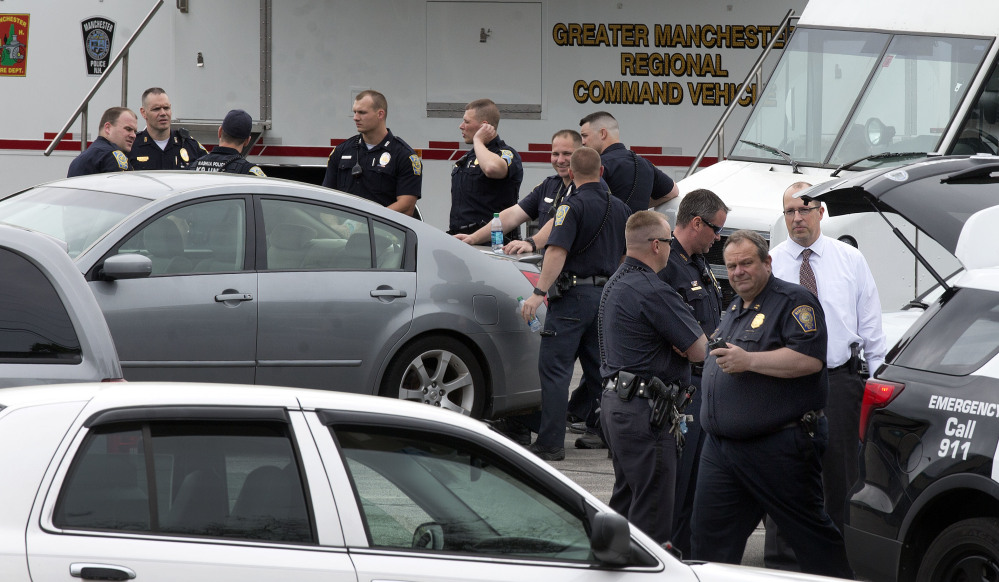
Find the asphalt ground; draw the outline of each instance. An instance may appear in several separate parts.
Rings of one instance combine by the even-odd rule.
[[[606,449],[589,450],[575,448],[574,444],[579,435],[567,430],[564,443],[566,455],[565,460],[549,462],[551,465],[605,503],[609,502],[614,480],[612,461],[608,458]],[[742,563],[742,565],[763,567],[763,551],[764,529],[761,523],[748,540]],[[571,386],[577,386],[582,373],[577,364]]]

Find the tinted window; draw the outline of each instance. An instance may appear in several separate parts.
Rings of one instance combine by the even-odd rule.
[[[117,253],[137,253],[149,257],[152,263],[152,275],[227,272],[243,270],[245,250],[245,202],[241,199],[227,199],[188,205],[175,209],[149,223],[123,243]]]
[[[939,307],[896,358],[894,364],[905,367],[926,370],[951,375],[966,375],[975,371],[999,352],[999,293],[968,288],[960,289],[943,305]]]
[[[0,271],[3,275],[3,283],[0,287],[0,363],[61,363],[74,364],[82,361],[81,345],[66,308],[50,281],[34,264],[25,258],[7,249],[0,249]]]
[[[304,491],[291,439],[285,425],[277,423],[155,422],[97,428],[88,436],[72,466],[57,503],[54,520],[56,526],[71,529],[135,531],[159,534],[204,536],[302,543],[314,542]]]
[[[346,459],[352,481],[361,504],[370,542],[373,546],[437,551],[587,561],[590,557],[589,540],[582,520],[529,482],[525,476],[471,444],[430,434],[360,429],[338,429],[335,433]]]

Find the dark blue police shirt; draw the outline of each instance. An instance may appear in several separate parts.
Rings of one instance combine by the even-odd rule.
[[[671,245],[671,251],[666,268],[658,273],[659,278],[669,284],[684,300],[691,309],[695,318],[706,336],[710,336],[718,326],[721,315],[722,292],[703,255],[688,256],[679,240],[674,236]]]
[[[574,274],[579,277],[587,277],[596,275],[609,276],[614,272],[626,250],[624,228],[631,211],[619,200],[609,195],[599,183],[591,182],[578,187],[557,209],[548,244],[566,249],[568,253],[562,272]]]
[[[651,200],[664,197],[673,189],[674,183],[672,179],[643,157],[636,154],[619,142],[605,148],[601,155],[601,160],[604,167],[603,177],[609,186],[612,194],[625,201],[634,212],[649,209]]]
[[[339,144],[330,155],[325,176],[321,185],[353,194],[385,206],[395,203],[399,196],[409,195],[422,198],[422,161],[412,148],[389,131],[385,138],[372,148],[368,148],[359,134]],[[361,174],[358,178],[352,174],[356,163],[361,166]]]
[[[72,161],[69,167],[67,177],[71,177],[109,172],[126,171],[130,169],[127,156],[121,149],[103,136],[98,136],[89,147]]]
[[[602,353],[601,374],[605,379],[623,370],[646,379],[655,376],[668,383],[675,381],[687,384],[690,380],[690,368],[688,360],[675,352],[673,346],[684,352],[702,335],[702,331],[679,295],[648,266],[633,257],[628,256],[605,286],[601,300],[600,321]]]
[[[196,160],[191,169],[203,172],[216,172],[240,174],[251,174],[264,177],[264,172],[257,166],[243,158],[239,151],[233,148],[219,145],[214,148],[211,153]]]
[[[497,136],[486,146],[488,150],[500,156],[506,161],[508,168],[507,175],[501,179],[488,178],[480,168],[474,148],[459,160],[452,169],[451,207],[450,211],[449,230],[453,232],[460,230],[476,229],[491,220],[493,215],[517,203],[521,183],[523,179],[523,170],[521,156]]]
[[[776,432],[808,411],[823,409],[827,402],[828,384],[825,364],[827,334],[823,311],[817,298],[804,287],[775,278],[771,274],[767,284],[748,308],[742,308],[743,300],[737,297],[722,315],[716,336],[749,352],[763,352],[785,347],[823,362],[823,369],[811,375],[794,378],[779,378],[752,372],[727,374],[718,367],[716,357],[709,356],[705,364],[702,382],[703,393],[700,419],[703,429],[716,436],[737,439],[745,439]]]
[[[554,216],[555,204],[560,198],[566,196],[566,191],[573,185],[566,186],[560,176],[556,174],[546,178],[540,183],[526,196],[517,203],[532,220],[538,220],[540,226]]]
[[[175,129],[171,131],[165,150],[158,145],[145,129],[137,133],[131,150],[128,155],[130,165],[132,170],[160,170],[191,169],[191,163],[203,156],[208,154],[207,150],[185,130]]]

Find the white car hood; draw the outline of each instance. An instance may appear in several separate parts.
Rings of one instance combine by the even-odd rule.
[[[776,582],[780,580],[802,582],[812,581],[819,582],[839,579],[771,569],[713,563],[690,564],[695,574],[701,582]]]

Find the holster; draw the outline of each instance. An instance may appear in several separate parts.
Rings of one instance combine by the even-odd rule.
[[[566,272],[561,272],[548,290],[548,301],[561,299],[564,294],[572,285],[571,279],[572,275]]]
[[[616,390],[618,395],[621,400],[630,401],[634,396],[640,382],[640,378],[631,373],[623,371],[617,372],[617,385]]]

